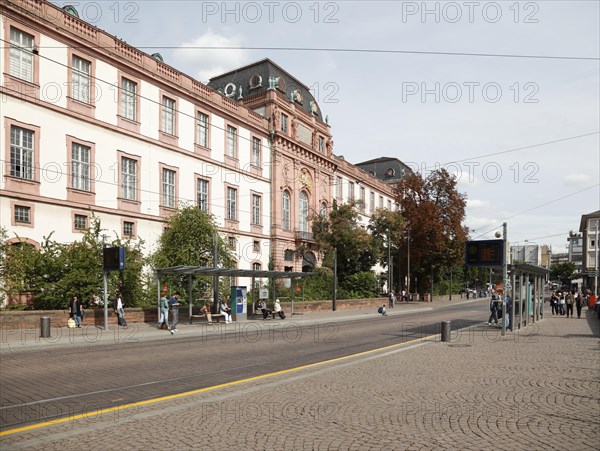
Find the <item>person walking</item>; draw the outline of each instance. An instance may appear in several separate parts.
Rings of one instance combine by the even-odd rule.
[[[565,295],[566,314],[567,318],[571,317],[572,319],[573,315],[573,294],[568,292]]]
[[[169,330],[169,302],[167,298],[167,292],[163,290],[159,303],[159,313],[158,328],[161,329],[164,323]],[[173,331],[170,332],[173,334]]]
[[[558,314],[558,298],[555,292],[553,292],[550,299],[550,303],[552,314],[553,315]]]
[[[83,311],[81,300],[79,295],[72,295],[69,305],[70,313],[69,312],[70,317],[74,319],[77,328],[81,328],[82,323]]]
[[[172,314],[171,330],[171,334],[177,331],[177,325],[179,321],[179,307],[181,304],[179,300],[181,295],[180,295],[179,291],[175,291],[177,292],[169,299],[169,308]]]
[[[577,314],[577,318],[581,318],[581,315],[582,309],[584,302],[584,296],[582,291],[580,291],[576,293],[576,296],[575,303]]]
[[[491,325],[492,319],[497,326],[498,323],[498,316],[497,316],[499,304],[497,297],[498,296],[494,294],[491,299],[490,302],[490,309],[491,313],[489,318],[487,322],[488,325]]]
[[[565,297],[566,293],[560,292],[559,291],[559,295],[558,302],[559,312],[561,316],[565,315]]]
[[[118,324],[123,327],[127,325],[126,322],[124,314],[124,305],[122,293],[119,290],[116,295],[113,307],[116,314],[117,314],[118,318]]]

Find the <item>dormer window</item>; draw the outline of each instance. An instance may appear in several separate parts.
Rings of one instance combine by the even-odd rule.
[[[394,177],[395,173],[395,170],[392,168],[388,168],[386,171],[386,176],[389,177]]]
[[[254,89],[259,88],[262,86],[262,77],[259,75],[256,74],[252,76],[249,81],[249,85],[250,89]]]

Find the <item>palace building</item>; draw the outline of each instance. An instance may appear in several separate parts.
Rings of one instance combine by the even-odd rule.
[[[365,225],[376,208],[396,208],[392,187],[375,176],[335,155],[331,127],[308,87],[267,58],[211,79],[207,86],[165,63],[159,54],[150,55],[78,18],[75,7],[60,8],[43,0],[5,0],[2,7],[0,26],[4,54],[0,59],[0,136],[3,174],[0,180],[0,221],[13,241],[24,240],[36,246],[53,231],[56,241],[73,242],[88,228],[92,214],[100,218],[107,235],[144,240],[150,253],[162,231],[165,218],[183,204],[192,204],[214,215],[219,230],[236,255],[239,269],[266,269],[271,256],[276,270],[309,271],[322,261],[311,234],[311,214],[326,214],[333,202],[357,201]]]

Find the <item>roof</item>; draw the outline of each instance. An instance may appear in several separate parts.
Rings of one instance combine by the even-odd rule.
[[[579,232],[584,232],[586,229],[586,224],[589,219],[596,218],[600,218],[600,210],[599,210],[595,212],[582,215],[580,223]]]
[[[235,100],[242,96],[252,96],[258,94],[263,94],[270,90],[275,89],[287,98],[290,102],[294,102],[306,112],[321,122],[325,122],[318,104],[307,86],[271,60],[267,58],[211,78],[207,85],[213,89],[222,92],[227,96]],[[278,79],[274,86],[270,83],[270,79]]]
[[[373,159],[355,164],[355,166],[383,181],[388,183],[397,181],[409,174],[413,173],[412,169],[404,163],[398,159],[393,157],[378,157],[380,158]]]

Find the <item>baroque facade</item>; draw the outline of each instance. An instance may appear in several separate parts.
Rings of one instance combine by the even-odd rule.
[[[214,215],[219,230],[236,255],[239,269],[267,269],[271,256],[276,270],[310,270],[321,263],[311,232],[311,214],[326,214],[333,202],[358,201],[363,222],[378,208],[396,208],[391,187],[334,154],[331,128],[308,88],[269,59],[236,70],[236,78],[227,73],[213,78],[207,86],[164,63],[159,54],[149,55],[78,18],[74,9],[60,8],[43,0],[10,0],[3,2],[0,33],[5,43],[0,63],[2,174],[0,181],[0,220],[11,236],[38,245],[51,231],[59,242],[75,242],[87,228],[92,214],[100,218],[107,234],[146,241],[150,252],[161,233],[165,218],[183,203],[195,205]]]

